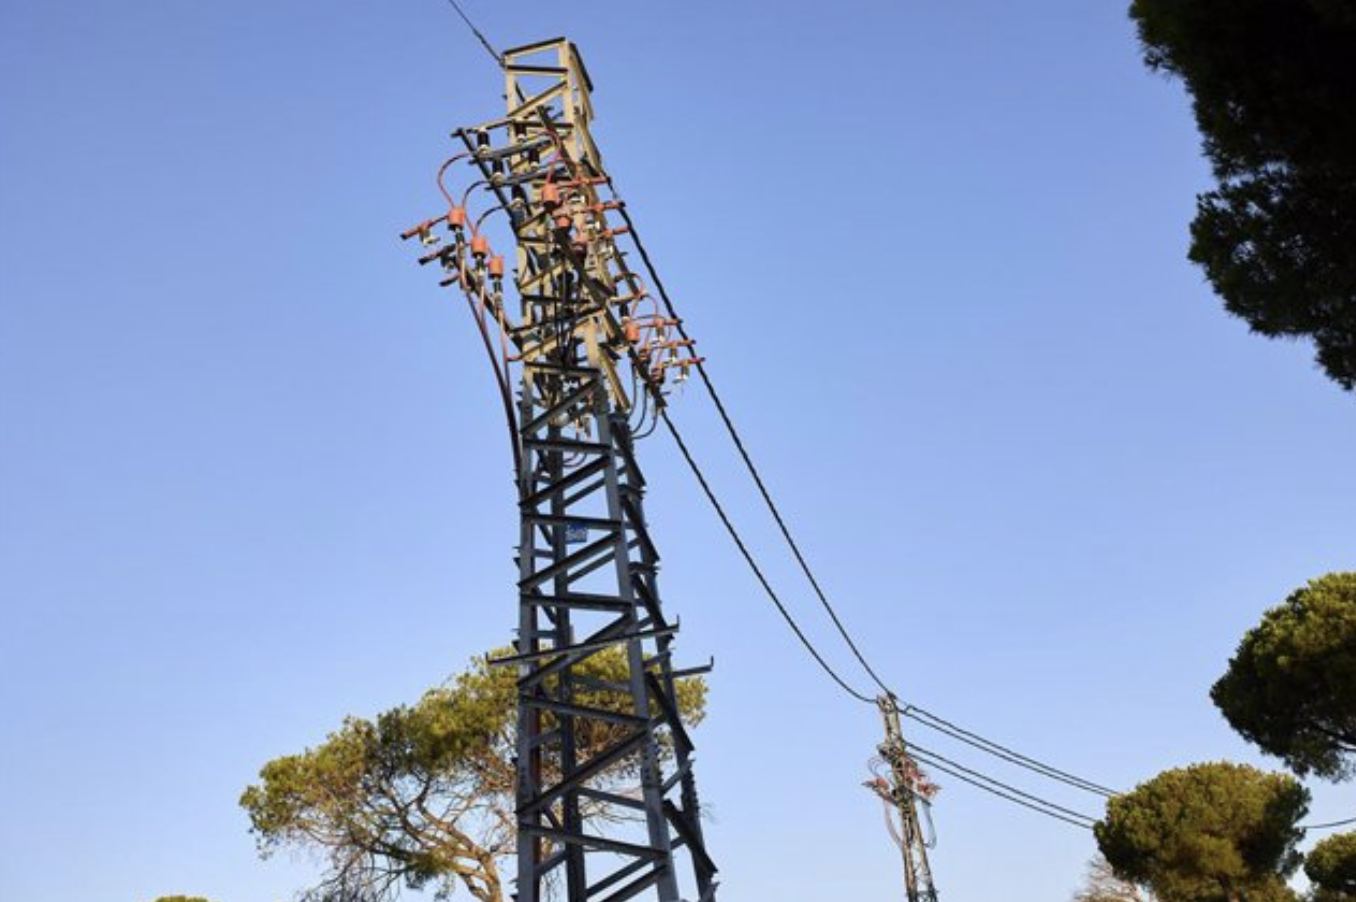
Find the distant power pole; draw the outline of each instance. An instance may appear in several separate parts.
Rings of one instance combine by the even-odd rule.
[[[888,821],[892,834],[902,854],[907,902],[938,902],[928,858],[928,843],[923,832],[919,816],[919,803],[927,804],[936,791],[910,755],[902,733],[900,712],[894,696],[880,696],[877,701],[885,726],[885,739],[878,748],[880,755],[879,763],[886,765],[887,772],[864,784],[887,803],[887,818],[892,810],[898,819],[898,828],[892,820]]]
[[[638,250],[623,204],[615,195],[590,131],[592,84],[574,44],[558,39],[508,50],[499,57],[507,78],[507,116],[453,133],[465,147],[438,172],[448,211],[408,231],[426,248],[422,263],[438,263],[446,275],[442,283],[464,293],[490,360],[512,439],[519,514],[516,653],[490,663],[517,668],[516,901],[618,902],[643,896],[662,902],[681,902],[685,886],[694,902],[715,902],[717,868],[705,848],[693,764],[693,745],[679,711],[681,679],[707,672],[709,667],[677,669],[671,657],[678,626],[660,607],[658,552],[644,513],[645,479],[637,462],[636,441],[653,427],[666,402],[666,383],[683,381],[698,359],[626,260]],[[580,666],[594,656],[612,653],[625,660],[625,678],[605,683]],[[502,222],[513,244],[511,269],[490,247],[488,229]],[[460,162],[465,194],[451,191],[443,179]]]

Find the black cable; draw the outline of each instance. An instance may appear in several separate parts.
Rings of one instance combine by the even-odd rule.
[[[806,636],[772,587],[729,518],[665,409],[660,408],[658,413],[676,442],[683,457],[699,483],[708,500],[763,589],[801,643],[823,670],[847,693],[854,698],[868,704],[875,705],[875,701],[849,686],[826,661]]]
[[[696,358],[697,371],[747,469],[794,556],[822,605],[828,613],[837,630],[862,666],[880,689],[888,695],[894,695],[871,666],[852,638],[830,602],[797,544],[745,446],[720,396],[717,392],[700,358]],[[619,210],[647,270],[671,318],[677,321],[677,330],[684,340],[691,340],[677,313],[625,206],[621,206]]]
[[[750,455],[731,417],[700,358],[696,358],[696,368],[741,458],[800,567],[837,630],[856,658],[879,688],[892,698],[894,694],[872,667],[853,639],[830,602],[795,540]],[[964,730],[915,706],[907,706],[903,712],[907,715],[911,710],[932,718],[955,732],[954,737],[992,754],[1047,777],[1093,793],[1110,797],[1116,795],[1115,791],[1038,761]],[[690,339],[626,207],[622,205],[619,210],[644,265],[668,313],[676,322],[677,331],[686,341]],[[933,724],[926,724],[943,732],[947,731]],[[609,187],[617,194],[609,178]]]
[[[1059,814],[998,790],[934,762],[929,762],[929,766],[933,768],[1006,800],[1054,819],[1088,830],[1092,829],[1090,824]]]
[[[830,602],[795,540],[751,457],[730,415],[714,385],[702,361],[698,358],[696,364],[697,371],[729,435],[792,553],[837,630],[856,658],[879,688],[889,696],[895,695],[872,667],[853,639]],[[941,727],[916,718],[919,722],[950,735],[982,750],[1047,777],[1089,792],[1109,797],[1116,795],[1114,791],[1021,754],[954,725],[922,709],[907,705],[903,713],[915,711],[940,723]],[[690,339],[626,207],[622,206],[619,210],[654,285],[669,314],[676,322],[677,331],[686,341]]]
[[[1352,824],[1356,824],[1356,817],[1328,823],[1308,825],[1301,825],[1296,828],[1303,831],[1321,830],[1333,828]]]
[[[932,764],[940,762],[944,765],[956,768],[973,777],[1002,788],[1007,791],[1070,816],[1084,819],[1090,822],[1096,822],[1095,818],[1016,788],[986,774],[972,769],[930,750],[909,742],[908,748],[919,760]]]
[[[1120,794],[1113,790],[1048,765],[979,736],[925,710],[912,705],[906,705],[900,712],[914,721],[985,752],[1049,778],[1088,792],[1110,798]]]
[[[504,66],[503,56],[497,52],[483,34],[470,19],[456,0],[447,0],[450,4],[486,50],[500,67]]]

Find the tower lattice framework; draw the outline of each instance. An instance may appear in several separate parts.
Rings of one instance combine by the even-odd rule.
[[[503,56],[509,109],[504,118],[453,133],[465,148],[438,172],[449,211],[408,231],[427,249],[420,263],[436,263],[447,273],[443,284],[464,292],[492,365],[513,444],[521,521],[517,552],[519,607],[515,653],[492,663],[517,669],[516,900],[523,902],[562,898],[575,902],[614,902],[642,896],[667,902],[715,900],[717,868],[705,849],[693,764],[693,746],[678,707],[681,683],[710,668],[677,669],[671,657],[678,624],[666,616],[659,599],[659,557],[644,514],[645,481],[636,459],[635,444],[666,402],[667,385],[684,378],[696,359],[690,341],[681,339],[627,262],[629,218],[614,192],[589,129],[593,116],[590,79],[574,44],[559,39],[509,50]],[[624,657],[623,681],[605,682],[581,666],[598,654]],[[514,244],[511,272],[489,242],[496,223]],[[460,199],[447,184],[455,172],[463,173]]]

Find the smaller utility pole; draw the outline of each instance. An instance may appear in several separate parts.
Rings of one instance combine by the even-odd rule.
[[[874,764],[885,764],[888,774],[878,774],[864,785],[883,800],[887,807],[887,824],[902,853],[907,902],[938,902],[927,854],[928,844],[924,837],[918,814],[918,801],[927,805],[938,790],[926,777],[909,753],[902,733],[900,713],[896,699],[891,695],[883,695],[877,701],[885,726],[885,739],[879,747],[880,758]],[[899,825],[895,826],[891,811],[898,817]]]

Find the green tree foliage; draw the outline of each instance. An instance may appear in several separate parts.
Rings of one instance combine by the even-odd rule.
[[[1287,775],[1266,773],[1244,765],[1222,762],[1202,764],[1166,771],[1128,793],[1109,800],[1105,819],[1094,827],[1098,846],[1118,877],[1148,887],[1164,902],[1278,902],[1296,898],[1283,881],[1301,862],[1294,846],[1303,834],[1295,825],[1307,811],[1309,792]]]
[[[1194,98],[1194,111],[1218,185],[1198,199],[1198,214],[1192,226],[1191,260],[1201,265],[1230,312],[1246,320],[1254,331],[1273,337],[1312,337],[1325,372],[1347,390],[1356,389],[1356,5],[1349,0],[1133,0],[1131,7],[1150,68],[1181,77]]]
[[[1356,573],[1334,573],[1313,581],[1290,595],[1283,604],[1267,612],[1259,625],[1245,635],[1222,678],[1214,686],[1210,696],[1234,729],[1265,751],[1281,758],[1300,775],[1312,772],[1334,780],[1351,776],[1356,750]]]
[[[1314,887],[1312,902],[1356,902],[1356,833],[1346,833],[1330,837],[1317,844],[1305,859],[1304,870]]]
[[[513,667],[489,667],[483,658],[448,685],[429,691],[415,705],[395,707],[370,720],[349,718],[319,746],[269,761],[260,771],[260,782],[247,788],[239,801],[249,816],[262,856],[284,847],[321,851],[329,865],[323,882],[304,896],[317,902],[366,902],[390,897],[403,886],[449,896],[459,884],[482,902],[503,902],[499,863],[515,846],[515,770],[513,765],[517,673]],[[630,670],[622,649],[616,647],[586,658],[581,672],[603,683],[626,684]],[[688,726],[704,717],[706,686],[701,679],[687,678],[677,685],[678,706]],[[575,701],[581,704],[630,714],[630,696],[617,690],[576,690]],[[613,743],[626,727],[590,722],[590,731],[579,736],[581,759]],[[639,760],[632,760],[615,773],[614,791],[625,791],[638,774]],[[590,815],[620,820],[633,815],[597,802]],[[551,783],[559,776],[547,772],[542,778]],[[542,728],[552,729],[549,715]],[[491,656],[512,653],[504,648]]]

